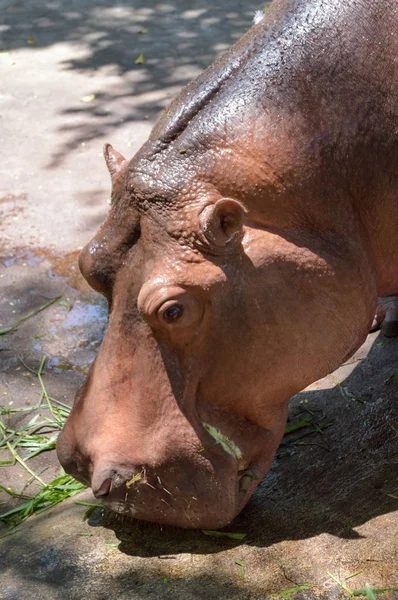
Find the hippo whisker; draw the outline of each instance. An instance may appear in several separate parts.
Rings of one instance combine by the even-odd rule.
[[[194,528],[197,527],[187,511],[188,510],[184,510],[184,513],[186,517]]]
[[[186,502],[187,506],[188,509],[190,505],[190,504],[186,498],[182,496],[175,496],[175,500],[177,500],[177,501],[181,499],[182,500]]]

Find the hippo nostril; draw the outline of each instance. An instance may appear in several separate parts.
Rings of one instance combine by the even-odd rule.
[[[107,465],[99,464],[94,467],[91,479],[91,487],[94,494],[97,498],[105,498],[110,495],[117,495],[117,491],[122,488],[126,491],[124,484],[130,480],[133,468],[128,465],[120,465],[114,462]]]
[[[112,479],[108,478],[106,478],[97,489],[93,489],[93,492],[96,497],[102,497],[107,496],[110,492],[112,485]]]

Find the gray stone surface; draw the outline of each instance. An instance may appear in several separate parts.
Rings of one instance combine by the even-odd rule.
[[[233,0],[215,5],[207,0],[160,2],[96,0],[0,1],[0,322],[3,327],[62,292],[63,299],[0,339],[0,403],[11,408],[35,405],[41,392],[38,380],[27,367],[37,369],[44,354],[49,357],[43,380],[51,396],[70,404],[96,352],[106,321],[106,308],[101,298],[87,288],[77,272],[76,250],[89,239],[107,212],[109,181],[101,156],[102,143],[110,141],[129,158],[142,143],[159,111],[177,91],[247,29],[258,3]],[[358,354],[339,370],[291,400],[290,423],[307,416],[321,426],[319,431],[300,430],[284,439],[272,469],[245,510],[228,529],[247,534],[243,542],[208,537],[201,533],[149,525],[113,517],[99,509],[85,522],[81,519],[85,509],[72,499],[29,521],[0,541],[0,599],[128,600],[170,597],[187,600],[284,598],[282,591],[306,584],[312,587],[290,595],[298,600],[345,596],[328,572],[341,579],[358,572],[346,585],[357,590],[367,582],[376,588],[398,587],[398,342],[372,334]],[[20,493],[30,478],[20,466],[0,468],[0,483]],[[53,452],[32,459],[31,465],[46,481],[54,478],[59,469]],[[11,425],[19,425],[27,416],[15,413],[6,418]],[[9,496],[1,494],[0,512],[13,505]],[[383,599],[398,598],[397,591],[379,595]],[[146,59],[142,66],[134,62],[141,52]],[[96,94],[92,102],[80,102],[88,94]],[[243,561],[245,576],[236,561]]]

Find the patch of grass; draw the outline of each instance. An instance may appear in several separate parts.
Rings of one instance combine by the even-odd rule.
[[[75,501],[74,504],[88,507],[83,516],[83,521],[87,520],[94,511],[98,508],[102,508],[104,506],[103,505],[95,503],[91,503],[82,501]]]
[[[313,419],[307,418],[301,418],[297,423],[287,426],[285,430],[285,436],[304,430],[297,435],[283,439],[280,446],[284,446],[292,444],[307,445],[299,440],[303,440],[302,439],[315,433],[321,433],[323,436],[323,431],[334,424],[333,422],[325,423],[321,421],[316,421],[314,417]],[[326,447],[320,446],[323,450],[329,450]],[[306,409],[311,415],[312,413]],[[313,445],[319,445],[318,443]]]
[[[364,597],[370,600],[377,600],[377,595],[386,593],[391,592],[398,591],[398,587],[388,588],[379,588],[381,589],[371,588],[370,584],[365,584],[365,588],[353,591],[352,594],[353,597]]]
[[[6,447],[9,443],[13,449],[22,448],[25,450],[30,450],[30,454],[24,460],[28,460],[33,457],[44,451],[55,449],[56,440],[58,436],[58,432],[54,433],[36,433],[42,429],[52,429],[53,427],[51,420],[44,417],[40,418],[40,415],[35,415],[28,423],[17,430],[12,429],[5,425],[4,421],[0,417],[0,431],[2,438],[0,441],[0,447]],[[10,462],[15,465],[15,458]]]
[[[59,477],[46,484],[41,477],[31,469],[27,463],[30,459],[42,452],[51,450],[55,448],[57,438],[70,412],[70,407],[50,397],[47,391],[42,377],[46,362],[46,358],[44,356],[36,373],[41,387],[40,399],[36,405],[23,409],[0,408],[0,448],[6,448],[10,455],[10,460],[0,462],[1,466],[12,466],[17,462],[30,474],[31,478],[27,485],[34,479],[40,486],[40,491],[32,496],[22,493],[17,493],[0,486],[0,490],[8,495],[21,500],[19,505],[1,514],[0,519],[12,528],[18,525],[33,514],[38,514],[52,507],[58,503],[82,491],[86,486],[80,483],[61,469]],[[35,411],[44,409],[47,414],[40,412],[31,418],[28,423],[16,429],[9,428],[1,417],[11,413]],[[88,518],[90,509],[95,510],[90,504],[90,508],[85,514],[84,518]],[[24,457],[19,453],[23,451]]]
[[[343,581],[339,580],[336,576],[329,572],[326,573],[342,588],[342,590],[347,594],[346,598],[364,597],[368,600],[377,600],[378,595],[394,591],[398,591],[398,587],[392,588],[381,588],[377,589],[373,588],[366,582],[365,587],[357,590],[353,590],[348,587],[345,582],[349,579],[354,577],[360,574],[362,572],[357,572],[353,574],[346,577]]]
[[[15,527],[21,523],[33,514],[39,514],[68,498],[82,491],[86,487],[78,482],[72,477],[68,475],[61,469],[59,477],[47,484],[43,483],[42,489],[35,495],[30,497],[13,493],[10,495],[19,497],[24,500],[20,505],[0,515],[0,519],[12,527]],[[3,488],[2,491],[9,493],[7,489]]]
[[[26,451],[31,451],[24,459],[25,461],[30,459],[42,452],[54,449],[56,444],[56,440],[60,431],[65,423],[70,411],[69,407],[50,398],[45,387],[42,376],[46,361],[46,357],[43,357],[39,369],[36,373],[40,383],[41,389],[41,395],[38,403],[34,406],[23,409],[12,409],[5,407],[0,407],[0,448],[7,447],[13,458],[8,464],[13,465],[16,461],[20,462],[21,457],[17,458],[13,451],[17,448],[21,448]],[[13,429],[7,426],[1,417],[7,414],[22,412],[31,412],[47,408],[51,416],[36,414],[27,424],[22,426],[17,429]]]

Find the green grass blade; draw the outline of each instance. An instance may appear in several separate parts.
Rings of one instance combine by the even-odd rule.
[[[1,485],[0,486],[0,491],[9,495],[13,497],[21,498],[25,499],[30,498],[29,496],[17,493],[10,490]]]
[[[27,499],[17,507],[0,515],[0,519],[14,527],[18,525],[32,514],[39,514],[55,505],[85,489],[84,485],[78,482],[68,475],[63,474],[49,484],[45,484],[41,490],[34,496]]]
[[[373,592],[369,584],[365,584],[365,589],[368,600],[376,600],[376,596]]]
[[[42,378],[42,374],[47,360],[47,356],[43,356],[39,369],[37,373],[43,396],[45,399],[49,409],[54,418],[59,425],[63,425],[62,421],[57,413],[54,409],[51,402],[45,386]]]
[[[285,431],[285,435],[293,432],[313,424],[310,420],[306,419],[302,419],[295,424],[290,426],[286,427]]]
[[[278,597],[279,596],[284,600],[293,600],[293,598],[298,592],[310,589],[312,588],[312,585],[308,584],[304,584],[302,585],[296,586],[283,591],[278,593]]]
[[[29,472],[31,476],[37,480],[42,486],[46,485],[42,479],[37,475],[27,466],[25,462],[18,454],[14,449],[9,442],[7,442],[7,446],[13,456],[17,462],[18,462]]]
[[[346,586],[344,582],[341,582],[338,578],[328,571],[327,570],[327,574],[347,593],[349,597],[353,597],[354,595],[352,591]]]
[[[246,537],[246,533],[234,533],[224,532],[209,530],[202,530],[203,533],[208,536],[222,538],[228,538],[234,540],[242,540]]]
[[[20,325],[25,321],[35,316],[53,304],[61,298],[63,294],[51,299],[46,303],[37,309],[31,311],[22,317],[12,324],[0,330],[0,336],[7,334],[13,331]]]

